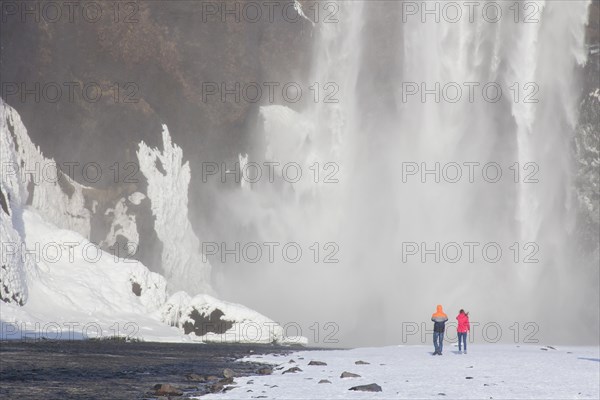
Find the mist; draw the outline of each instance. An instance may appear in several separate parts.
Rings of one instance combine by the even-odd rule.
[[[584,39],[588,2],[548,2],[538,4],[538,23],[517,24],[509,17],[492,23],[476,12],[472,23],[466,17],[455,23],[407,16],[407,4],[399,2],[341,2],[338,23],[321,25],[314,38],[310,77],[303,85],[337,83],[336,103],[320,101],[302,105],[262,106],[252,134],[256,145],[248,160],[262,167],[263,176],[258,182],[241,184],[239,190],[220,191],[215,223],[228,228],[226,242],[210,236],[211,226],[204,226],[201,241],[225,243],[211,259],[215,289],[223,298],[248,305],[297,330],[320,344],[324,334],[335,332],[333,345],[356,346],[423,342],[421,334],[437,304],[443,304],[451,320],[463,307],[480,326],[482,340],[508,342],[529,339],[543,343],[598,344],[598,271],[596,258],[579,251],[575,229],[574,168],[569,144],[576,130],[582,66],[586,59]],[[297,183],[288,182],[283,171],[274,170],[279,180],[267,182],[264,162],[295,163],[302,166],[303,178]],[[291,242],[303,249],[299,261],[285,260],[280,249]],[[225,253],[253,242],[251,256],[239,259]],[[267,260],[265,242],[277,242],[273,260]],[[259,261],[250,260],[258,242],[263,253]],[[504,15],[511,15],[510,4],[501,3]],[[322,175],[315,183],[315,162]],[[419,333],[406,335],[416,325]]]

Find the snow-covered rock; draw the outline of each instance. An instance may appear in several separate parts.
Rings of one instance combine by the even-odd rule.
[[[111,216],[111,226],[106,238],[100,245],[110,248],[116,244],[119,235],[123,237],[129,242],[135,245],[140,243],[140,239],[136,223],[136,216],[128,213],[127,200],[129,199],[121,198],[117,203],[114,208],[110,208],[106,210],[105,214]],[[127,249],[129,254],[118,254],[121,256],[129,256],[135,252],[135,249]]]
[[[2,151],[2,180],[12,181],[16,179],[27,188],[27,197],[20,197],[19,203],[32,205],[44,218],[59,227],[76,231],[85,237],[89,237],[90,231],[90,212],[85,206],[83,191],[86,187],[76,182],[68,176],[62,173],[54,160],[44,157],[39,147],[32,142],[19,115],[15,110],[0,99],[0,132],[3,148],[15,150]],[[15,156],[4,158],[10,152]]]
[[[14,116],[0,98],[0,166],[2,175],[0,181],[0,201],[1,205],[0,214],[0,301],[22,305],[26,303],[28,295],[27,284],[27,273],[35,269],[35,264],[21,256],[21,251],[23,247],[24,229],[22,218],[22,205],[26,201],[28,194],[25,182],[21,180],[16,172],[16,166],[21,166],[14,139],[14,126],[10,125],[11,132],[8,125],[14,120]]]
[[[183,292],[173,294],[160,310],[163,321],[183,329],[184,333],[197,340],[207,342],[264,343],[295,344],[307,344],[307,339],[303,337],[286,337],[281,326],[267,317],[242,305],[222,301],[208,295],[199,295],[192,297]]]
[[[20,250],[23,246],[22,235],[14,228],[11,216],[0,210],[0,240],[1,244],[0,255],[0,301],[22,305],[26,303],[28,298],[27,281],[27,271],[34,268],[33,263],[22,259]],[[16,213],[14,209],[8,208],[14,214]],[[5,189],[2,189],[3,194]]]

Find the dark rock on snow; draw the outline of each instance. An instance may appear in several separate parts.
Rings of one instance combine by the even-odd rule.
[[[325,366],[328,365],[324,362],[318,361],[311,361],[307,364],[313,366]]]
[[[340,378],[353,378],[360,377],[360,375],[345,371],[341,374]]]
[[[373,384],[354,386],[356,387],[352,387],[348,390],[358,391],[377,392],[381,392],[382,388],[377,384],[375,383],[371,383]]]
[[[268,375],[272,374],[273,370],[271,368],[267,367],[263,367],[263,368],[258,369],[257,373],[260,375]]]
[[[287,373],[291,373],[302,372],[302,370],[298,367],[293,367],[291,368],[290,368],[282,373],[283,374]]]

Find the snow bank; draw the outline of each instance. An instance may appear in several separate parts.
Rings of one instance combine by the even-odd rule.
[[[36,261],[39,268],[34,279],[29,279],[29,299],[23,307],[0,303],[2,326],[0,337],[8,339],[22,339],[24,335],[36,337],[43,336],[60,339],[79,339],[87,337],[100,337],[118,335],[134,337],[147,340],[160,340],[179,341],[183,339],[180,332],[163,324],[156,311],[167,299],[166,282],[163,277],[150,271],[138,261],[119,258],[101,250],[78,233],[57,227],[46,221],[34,210],[25,208],[23,215],[26,243],[26,248],[18,253],[18,257]]]
[[[162,261],[163,271],[171,292],[182,290],[192,294],[212,292],[210,281],[211,265],[202,258],[199,247],[199,241],[192,228],[188,218],[188,187],[190,179],[190,168],[188,162],[183,163],[182,148],[172,143],[167,126],[163,125],[162,137],[163,141],[163,152],[156,148],[150,148],[144,142],[140,143],[137,154],[141,170],[148,182],[147,195],[151,202],[152,213],[155,217],[155,228],[158,238],[163,242]]]
[[[76,183],[57,169],[54,160],[46,159],[30,139],[18,113],[0,100],[0,133],[2,177],[0,181],[0,237],[1,241],[0,290],[0,338],[15,339],[45,337],[55,339],[80,339],[88,337],[122,336],[157,341],[171,341],[289,343],[306,343],[306,338],[285,338],[281,327],[266,317],[243,306],[221,301],[207,295],[190,296],[184,292],[177,292],[167,302],[168,290],[186,290],[190,293],[213,293],[210,284],[210,264],[202,259],[197,238],[188,219],[187,197],[190,178],[189,163],[182,163],[182,149],[172,143],[167,127],[163,126],[163,150],[152,149],[141,142],[138,153],[141,169],[148,181],[148,193],[157,235],[163,244],[162,261],[165,276],[150,271],[140,261],[121,258],[104,251],[88,240],[90,232],[90,211],[84,207],[84,188],[88,194],[94,190]],[[105,211],[111,218],[110,231],[101,245],[111,247],[122,237],[137,244],[140,240],[134,215],[129,214],[129,206],[139,206],[146,197],[143,193],[136,192],[117,201],[114,207]]]
[[[165,304],[161,310],[162,319],[169,324],[180,327],[193,339],[205,342],[213,342],[222,343],[226,342],[245,343],[307,344],[307,339],[303,337],[285,337],[281,326],[263,315],[242,305],[222,301],[208,295],[199,295],[192,297],[183,292],[177,292]]]
[[[24,215],[28,256],[38,258],[39,278],[31,282],[31,293],[44,294],[40,296],[32,296],[30,306],[46,307],[53,303],[54,315],[57,315],[56,308],[63,309],[66,316],[78,311],[98,318],[111,316],[120,313],[143,314],[155,311],[166,301],[166,282],[159,274],[151,272],[139,261],[120,258],[103,251],[76,232],[60,229],[45,221],[36,213],[26,209]],[[138,294],[134,289],[134,282],[139,286]]]
[[[307,342],[305,338],[284,337],[282,327],[262,315],[243,306],[222,301],[207,295],[190,296],[184,292],[177,292],[167,300],[167,281],[160,275],[150,271],[139,261],[119,258],[102,250],[76,232],[59,228],[47,222],[33,209],[26,208],[23,213],[26,248],[18,252],[16,257],[26,257],[25,261],[35,258],[38,268],[34,278],[29,280],[29,299],[23,307],[12,304],[0,304],[1,325],[0,338],[9,339],[36,338],[45,337],[53,339],[80,339],[94,337],[123,336],[151,341],[192,342],[217,342],[303,344]]]

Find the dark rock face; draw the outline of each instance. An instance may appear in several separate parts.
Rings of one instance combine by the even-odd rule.
[[[12,292],[8,286],[1,281],[0,282],[0,301],[7,303],[13,303],[22,306],[25,304],[24,298],[22,293],[18,292]],[[1,265],[0,268],[5,269],[9,268],[5,265]]]
[[[141,292],[142,292],[140,284],[136,282],[132,282],[132,291],[137,297],[141,296]]]
[[[0,189],[0,207],[4,212],[5,214],[10,215],[8,208],[8,203],[5,197],[3,192]]]
[[[373,384],[355,386],[350,388],[349,390],[356,391],[377,392],[382,392],[382,387],[375,383],[371,383]]]
[[[351,378],[360,377],[360,375],[353,373],[345,371],[341,374],[340,378]]]
[[[326,379],[323,379],[319,381],[318,384],[331,384],[331,382],[330,381]]]
[[[597,172],[597,152],[600,145],[600,82],[597,78],[600,74],[600,3],[592,2],[589,7],[589,17],[586,29],[586,44],[588,48],[588,59],[582,71],[583,79],[582,84],[583,88],[580,103],[579,118],[573,143],[573,156],[576,166],[576,174],[574,187],[579,205],[577,212],[577,239],[583,254],[590,254],[591,272],[597,277],[597,260],[600,249],[600,212],[598,204],[600,197],[600,178]]]
[[[74,151],[89,160],[97,159],[99,152],[108,166],[117,161],[135,161],[133,151],[140,140],[157,142],[161,121],[170,125],[173,132],[180,132],[187,137],[186,145],[205,139],[220,141],[225,134],[244,135],[242,128],[254,105],[249,102],[203,102],[203,82],[260,82],[262,77],[273,82],[284,77],[275,75],[277,71],[302,72],[303,68],[303,52],[310,40],[309,22],[304,20],[293,23],[286,22],[278,12],[273,22],[263,17],[256,23],[240,22],[231,17],[222,22],[220,15],[206,17],[201,3],[187,2],[138,2],[134,9],[121,13],[133,15],[128,21],[103,18],[93,24],[79,18],[72,22],[62,19],[54,23],[36,22],[32,17],[24,21],[18,16],[7,18],[2,27],[2,45],[7,57],[2,57],[3,82],[27,83],[27,88],[54,82],[64,89],[63,82],[97,83],[102,89],[100,98],[94,102],[81,94],[82,90],[75,90],[71,99],[64,95],[55,102],[45,101],[44,97],[37,103],[32,95],[22,100],[19,95],[8,95],[6,101],[17,109],[33,136],[49,156],[56,157],[57,161],[71,160]],[[104,9],[102,14],[110,16],[113,10]]]
[[[187,334],[193,332],[198,336],[203,336],[210,332],[218,334],[223,334],[233,326],[233,323],[229,321],[221,320],[221,318],[224,314],[220,309],[216,309],[209,315],[200,314],[195,308],[189,316],[194,322],[194,323],[187,322],[183,324],[184,333]]]
[[[313,366],[325,366],[328,365],[324,362],[318,361],[311,361],[307,364]]]
[[[367,362],[361,360],[359,360],[355,362],[355,365],[368,365],[371,363]]]
[[[62,18],[51,23],[33,16],[23,19],[18,11],[0,24],[1,70],[3,83],[17,89],[17,94],[3,88],[1,97],[19,113],[32,139],[49,158],[54,158],[62,172],[68,172],[68,163],[76,163],[70,174],[76,181],[92,188],[85,196],[88,210],[95,201],[98,212],[92,213],[91,242],[101,243],[110,225],[110,218],[103,214],[122,197],[137,191],[144,193],[146,183],[137,163],[136,151],[141,140],[153,147],[160,144],[161,123],[168,124],[174,142],[183,147],[184,159],[190,161],[192,171],[198,171],[202,162],[235,163],[238,153],[252,153],[250,133],[256,124],[259,106],[271,103],[264,94],[257,103],[228,97],[222,102],[220,96],[206,97],[206,84],[228,85],[270,82],[284,83],[308,78],[313,32],[311,23],[302,18],[292,24],[284,18],[281,9],[294,0],[279,2],[273,21],[266,17],[267,9],[263,10],[263,18],[256,22],[236,21],[236,16],[207,15],[202,2],[127,2],[116,13],[113,3],[97,3],[102,9],[102,18],[90,24],[79,12],[70,22],[66,8],[62,5]],[[147,205],[141,205],[136,212],[140,240],[138,251],[132,257],[141,261],[153,271],[160,273],[160,244],[153,230],[153,218]],[[216,217],[209,211],[217,200],[198,174],[192,174],[190,189],[190,220],[201,227]],[[102,172],[97,183],[86,179],[84,166],[96,162]],[[235,8],[244,2],[218,2],[222,7]],[[32,0],[26,7],[41,9],[45,2]],[[119,256],[123,256],[126,238],[113,246],[121,249]],[[64,180],[58,179],[66,194],[73,191]],[[54,89],[48,91],[43,88],[58,88],[61,95],[54,101]],[[111,189],[105,193],[95,192],[96,189]],[[282,96],[280,90],[273,104]],[[35,94],[23,95],[30,89]]]

